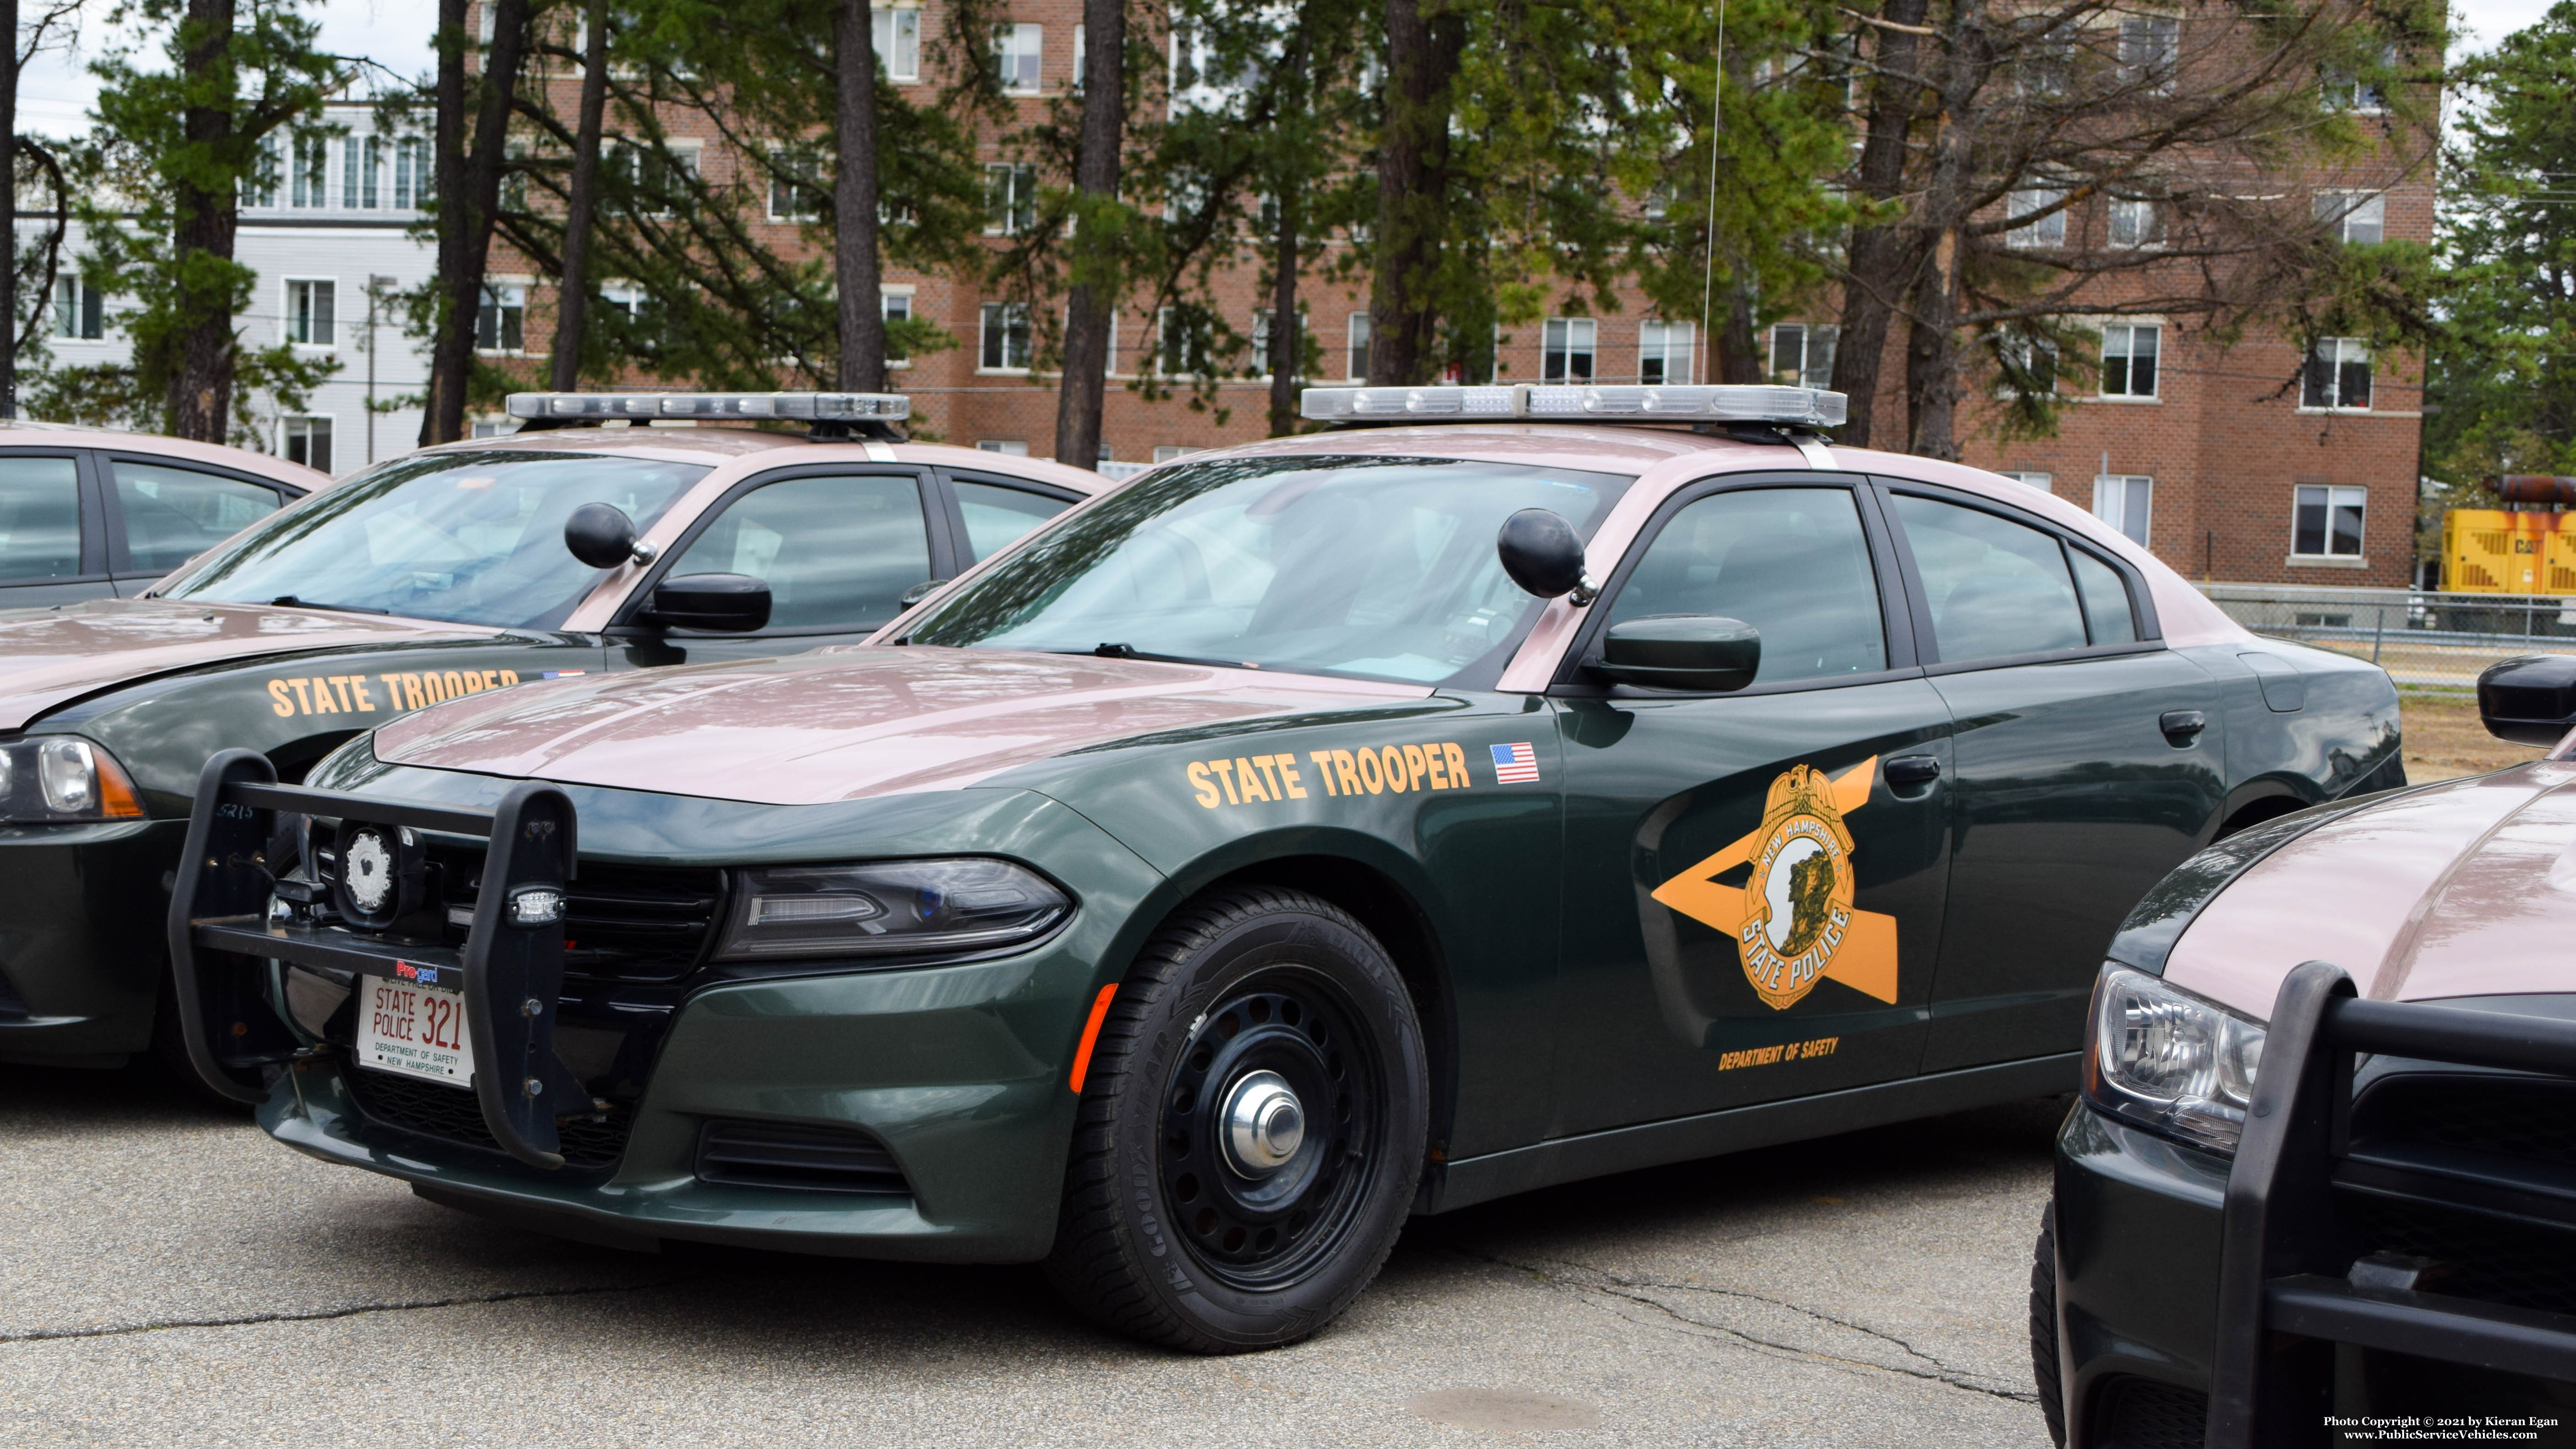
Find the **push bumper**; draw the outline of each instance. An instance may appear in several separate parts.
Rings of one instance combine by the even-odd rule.
[[[157,910],[181,850],[185,821],[147,820],[85,825],[0,826],[0,1063],[112,1067],[148,1047],[165,953]]]

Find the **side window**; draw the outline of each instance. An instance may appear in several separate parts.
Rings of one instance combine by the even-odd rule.
[[[1756,684],[1875,672],[1887,667],[1885,636],[1875,577],[1853,495],[1841,488],[1779,488],[1724,492],[1687,504],[1660,529],[1611,603],[1608,623],[1655,615],[1698,614],[1737,618],[1759,629],[1763,649]]]
[[[1941,663],[1954,663],[2082,647],[2088,642],[2085,623],[2062,546],[2054,536],[1983,511],[1899,493],[1893,500],[1921,577]]]
[[[0,457],[0,585],[33,583],[72,578],[81,574],[81,542],[78,473],[74,459],[66,457]]]
[[[2069,550],[2092,644],[2100,645],[2137,642],[2138,636],[2132,603],[2121,575],[2113,567],[2078,548]]]
[[[1013,542],[1070,505],[1054,497],[1026,490],[959,479],[952,482],[966,527],[972,560],[978,562]]]
[[[171,466],[115,460],[112,469],[125,538],[128,570],[141,573],[166,573],[281,506],[279,493],[262,485]]]
[[[773,594],[770,629],[860,629],[893,620],[902,594],[931,578],[928,536],[917,482],[910,476],[821,476],[790,479],[762,486],[736,500],[674,561],[666,577],[697,573],[738,573],[767,581]]]

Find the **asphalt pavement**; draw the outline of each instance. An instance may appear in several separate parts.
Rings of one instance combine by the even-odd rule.
[[[2025,1341],[2028,1255],[2048,1186],[2048,1147],[2065,1102],[2032,1102],[1548,1190],[1410,1224],[1385,1273],[1348,1316],[1306,1345],[1220,1360],[1175,1356],[1104,1335],[1060,1308],[1034,1269],[889,1266],[707,1248],[638,1256],[509,1230],[418,1200],[397,1182],[304,1159],[143,1071],[82,1075],[0,1068],[0,1442],[11,1445],[580,1446],[739,1445],[1397,1446],[1483,1444],[2044,1446]]]

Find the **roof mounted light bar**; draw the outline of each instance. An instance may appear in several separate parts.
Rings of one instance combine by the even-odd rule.
[[[1610,386],[1521,384],[1511,385],[1309,388],[1302,393],[1302,414],[1306,419],[1331,422],[1468,421],[1500,420],[1742,423],[1816,429],[1840,427],[1847,418],[1847,396],[1826,390],[1770,385]]]
[[[617,419],[776,420],[822,423],[898,422],[909,418],[910,399],[900,394],[797,391],[789,392],[648,392],[514,393],[507,398],[507,415],[528,422],[569,423]]]

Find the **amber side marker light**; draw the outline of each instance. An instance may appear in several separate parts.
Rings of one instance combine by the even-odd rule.
[[[1111,983],[1100,990],[1095,999],[1071,1066],[1069,1087],[1078,1095],[1083,1089],[1091,1057],[1100,1031],[1117,989],[1117,983]]]

